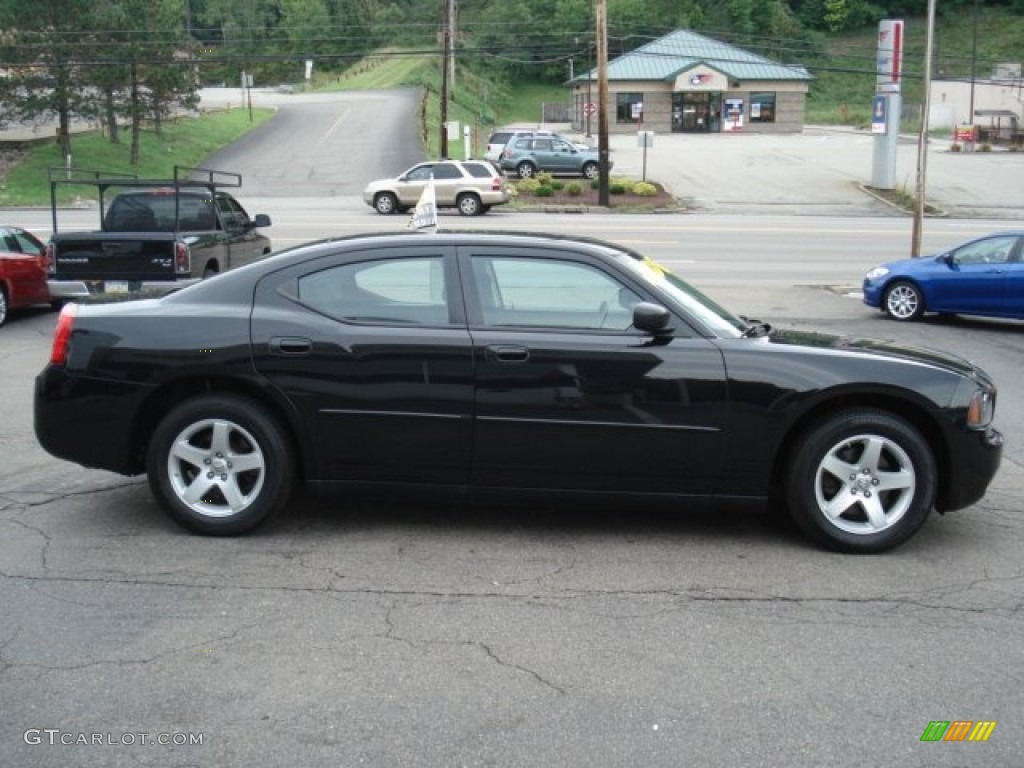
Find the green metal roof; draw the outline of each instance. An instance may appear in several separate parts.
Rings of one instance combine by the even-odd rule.
[[[803,66],[781,64],[731,45],[688,30],[677,30],[608,62],[607,72],[608,80],[651,80],[664,81],[673,80],[678,74],[702,63],[737,81],[764,80],[795,81],[808,81],[814,79]],[[596,68],[573,78],[576,82],[598,77]]]

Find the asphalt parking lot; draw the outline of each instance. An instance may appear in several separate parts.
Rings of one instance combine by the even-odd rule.
[[[863,189],[871,184],[875,138],[868,132],[836,127],[808,126],[801,135],[742,134],[662,134],[655,136],[654,146],[647,150],[647,177],[661,182],[694,212],[723,213],[870,216],[903,215]],[[1024,218],[1024,154],[998,150],[988,153],[950,153],[948,141],[936,138],[930,141],[925,167],[926,201],[950,217]],[[640,178],[646,164],[636,136],[611,135],[609,144],[615,165],[613,172]],[[897,151],[896,189],[912,193],[917,189],[917,137],[904,136]]]

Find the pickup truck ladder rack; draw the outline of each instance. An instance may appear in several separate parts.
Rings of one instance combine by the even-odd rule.
[[[105,211],[105,196],[110,187],[129,188],[173,188],[175,192],[175,221],[179,220],[179,203],[177,191],[181,189],[206,189],[214,197],[218,188],[241,188],[243,179],[240,174],[213,169],[174,165],[173,178],[153,179],[139,178],[137,174],[86,169],[71,169],[60,167],[48,167],[48,179],[50,184],[52,231],[58,232],[57,213],[57,185],[87,185],[98,189],[100,215]]]

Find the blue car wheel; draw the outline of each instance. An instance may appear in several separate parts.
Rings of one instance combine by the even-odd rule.
[[[883,300],[883,306],[885,311],[892,319],[900,321],[910,321],[918,319],[925,313],[924,300],[919,288],[911,282],[905,281],[897,281],[887,288]]]

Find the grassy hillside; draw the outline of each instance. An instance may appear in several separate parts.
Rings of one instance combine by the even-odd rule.
[[[805,62],[817,80],[812,84],[807,110],[807,123],[870,124],[870,109],[875,87],[875,63],[877,26],[833,39],[826,46],[826,54],[821,61]],[[1024,17],[1002,9],[981,8],[977,26],[977,54],[973,62],[977,80],[990,77],[996,62],[1020,62],[1024,56]],[[937,17],[933,49],[933,77],[971,77],[974,23],[973,15],[968,12],[951,18]],[[920,105],[923,101],[923,78],[927,31],[927,20],[923,18],[907,18],[904,25],[905,45],[903,60],[904,79],[902,92],[904,105]]]

